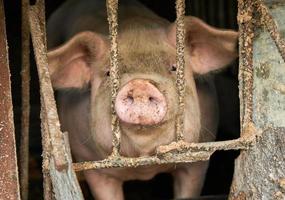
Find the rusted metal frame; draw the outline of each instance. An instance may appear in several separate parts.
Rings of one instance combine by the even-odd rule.
[[[241,121],[241,138],[245,134],[245,130],[248,125],[252,125],[253,115],[253,97],[252,99],[253,93],[253,46],[254,30],[255,20],[253,16],[254,4],[254,0],[238,0],[238,16],[237,18],[240,32],[239,41],[239,54],[240,60],[239,69],[240,91],[240,95],[239,93],[240,99],[242,104],[240,113],[241,113],[240,117]]]
[[[184,57],[185,45],[185,30],[184,26],[185,4],[185,0],[176,0],[176,54],[176,64],[177,68],[176,75],[176,88],[178,95],[178,115],[177,115],[175,127],[176,127],[176,136],[178,141],[184,139],[184,112],[185,102],[184,104],[185,98],[185,80],[184,75],[185,61]]]
[[[16,154],[16,149],[13,116],[13,110],[11,90],[10,74],[8,58],[8,50],[6,33],[4,9],[3,0],[0,0],[0,98],[0,112],[1,110],[0,119],[0,150],[1,154],[0,159],[0,170],[1,168],[0,177],[0,199],[11,200],[20,200],[20,195],[18,173],[17,161]]]
[[[260,0],[256,0],[256,5],[258,13],[259,11],[260,16],[259,21],[267,30],[270,34],[271,37],[275,43],[280,54],[284,62],[285,62],[285,41],[278,29],[276,22],[270,13],[268,7]]]
[[[30,52],[30,34],[28,18],[28,12],[29,0],[22,0],[22,22],[21,26],[22,32],[22,69],[21,73],[22,81],[22,105],[21,128],[20,152],[20,167],[19,172],[20,176],[21,198],[23,200],[28,200],[28,186],[29,164],[29,125],[30,119],[29,121],[30,113],[30,58],[29,60]]]
[[[112,156],[119,156],[120,142],[121,134],[118,117],[115,111],[115,100],[119,89],[120,83],[119,71],[119,67],[118,56],[119,58],[117,35],[118,37],[118,0],[107,0],[106,3],[108,17],[109,27],[109,35],[111,44],[110,55],[110,60],[111,66],[110,70],[111,88],[111,110],[112,114],[111,118],[112,122],[111,123],[111,127],[113,135],[113,147]]]
[[[254,145],[256,140],[256,135],[260,134],[255,128],[252,124],[246,128],[244,136],[241,138],[233,140],[216,142],[198,143],[188,143],[183,141],[173,142],[171,144],[158,147],[155,156],[133,158],[125,157],[116,157],[110,156],[106,159],[98,161],[90,161],[77,163],[73,163],[73,169],[76,171],[105,168],[137,167],[142,166],[157,164],[178,163],[186,163],[199,161],[208,160],[213,153],[218,150],[231,150],[248,149]]]
[[[45,107],[46,115],[44,118],[47,124],[47,133],[49,134],[51,146],[51,153],[54,158],[57,170],[61,170],[66,169],[68,164],[67,159],[65,155],[64,142],[63,136],[60,130],[60,126],[52,87],[47,66],[47,60],[45,42],[43,42],[44,38],[44,33],[41,27],[43,27],[40,22],[44,23],[44,19],[42,17],[39,6],[35,5],[30,7],[29,17],[32,36],[35,53],[36,61],[38,68],[38,72],[40,83],[40,93],[42,97],[42,103]],[[47,137],[44,134],[43,137]]]
[[[156,155],[147,157],[129,158],[121,156],[114,156],[112,155],[106,159],[99,161],[94,161],[75,163],[73,165],[74,170],[77,171],[102,168],[123,167],[134,167],[146,165],[169,163],[175,163],[192,162],[204,160],[208,160],[212,153],[218,150],[249,149],[248,148],[255,144],[256,138],[259,134],[259,133],[252,122],[252,99],[253,79],[252,56],[252,50],[253,28],[254,27],[252,13],[253,15],[253,1],[243,2],[240,0],[239,3],[243,8],[239,10],[238,18],[241,26],[241,30],[247,30],[247,32],[243,31],[242,32],[240,43],[241,53],[241,67],[239,77],[243,82],[242,86],[244,91],[241,95],[244,105],[244,112],[242,116],[242,137],[238,139],[234,140],[218,142],[198,143],[189,143],[182,141],[183,135],[178,135],[178,142],[174,142],[168,145],[158,147],[157,150]],[[177,74],[178,91],[183,93],[184,77],[184,71],[183,67],[185,62],[183,57],[184,51],[184,41],[185,37],[183,19],[184,12],[180,9],[184,7],[184,2],[177,0],[177,66],[179,72]],[[180,102],[185,101],[180,99]],[[183,96],[180,92],[179,95]]]

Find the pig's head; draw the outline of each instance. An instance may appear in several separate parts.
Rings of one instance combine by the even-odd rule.
[[[126,156],[139,156],[153,153],[157,146],[169,143],[175,139],[175,121],[178,109],[178,100],[175,83],[176,79],[176,57],[175,53],[176,37],[176,28],[174,23],[166,27],[153,28],[137,27],[128,29],[119,35],[119,63],[120,87],[115,103],[115,109],[120,121],[120,126],[122,131],[121,140],[121,153]],[[111,123],[111,91],[109,51],[110,46],[106,37],[93,32],[80,32],[62,46],[48,53],[49,68],[54,89],[67,89],[74,88],[84,90],[90,87],[90,132],[99,149],[110,153],[112,144]],[[186,29],[185,72],[186,85],[185,102],[185,140],[198,143],[201,126],[199,103],[194,78],[195,74],[201,75],[222,68],[231,62],[236,56],[237,33],[232,31],[220,30],[210,27],[195,17],[185,17],[185,24]]]

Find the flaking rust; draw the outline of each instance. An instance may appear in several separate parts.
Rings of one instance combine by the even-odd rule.
[[[64,147],[63,142],[63,137],[60,128],[56,107],[54,96],[49,76],[49,72],[45,66],[47,66],[46,48],[44,44],[43,39],[41,32],[41,28],[40,21],[38,16],[41,16],[39,7],[33,6],[30,11],[30,23],[32,34],[33,43],[35,51],[37,65],[39,66],[38,71],[40,82],[40,89],[42,104],[44,106],[45,112],[42,120],[46,121],[48,130],[46,131],[50,136],[50,140],[52,144],[52,154],[55,158],[56,165],[58,169],[62,169],[66,168],[67,164],[66,157],[63,148]],[[45,137],[45,135],[42,136]]]
[[[183,140],[184,138],[184,110],[185,102],[184,104],[185,98],[185,80],[184,76],[185,70],[184,71],[185,65],[184,53],[185,35],[184,21],[185,7],[185,1],[183,0],[177,0],[176,3],[176,13],[177,17],[176,22],[176,62],[177,66],[176,79],[176,88],[178,95],[178,115],[177,117],[175,127],[176,125],[176,134],[177,140]]]
[[[110,77],[112,85],[111,90],[111,100],[112,122],[111,127],[113,134],[113,150],[112,154],[115,155],[119,155],[120,142],[121,134],[118,117],[115,111],[115,100],[117,96],[119,88],[120,83],[119,74],[119,67],[118,56],[119,58],[118,43],[117,39],[118,37],[118,0],[107,0],[106,3],[108,18],[109,28],[109,32],[111,44],[110,55],[110,61],[111,65],[110,70]]]
[[[237,17],[239,25],[240,31],[239,41],[240,51],[240,64],[239,68],[240,92],[240,98],[242,106],[241,109],[241,122],[242,132],[241,137],[243,134],[243,129],[245,125],[252,122],[252,114],[253,104],[252,100],[253,80],[253,47],[254,29],[255,21],[253,17],[254,2],[252,0],[248,1],[242,0],[237,1],[239,4],[238,17]]]
[[[19,188],[18,175],[18,171],[16,155],[16,150],[14,130],[13,115],[13,111],[11,91],[10,73],[8,59],[8,48],[7,43],[5,25],[4,6],[2,0],[0,0],[0,59],[0,108],[1,112],[0,117],[0,174],[0,199],[11,200],[15,200],[20,199]]]
[[[60,125],[56,108],[55,101],[48,70],[46,46],[44,4],[44,0],[39,0],[35,6],[29,7],[29,19],[33,44],[36,60],[40,83],[41,105],[41,120],[43,152],[43,161],[44,185],[45,199],[67,199],[69,200],[74,199],[78,200],[83,199],[83,196],[74,172],[71,168],[71,162],[72,164],[71,155],[69,149],[69,142],[65,139],[64,135],[60,130]]]
[[[250,148],[255,142],[258,131],[252,127],[245,130],[251,130],[246,132],[247,137],[234,140],[218,142],[198,143],[189,143],[181,141],[175,142],[168,145],[158,147],[156,154],[157,155],[146,157],[131,158],[120,156],[112,155],[106,159],[99,161],[92,161],[76,163],[73,164],[73,170],[78,171],[93,169],[106,168],[130,167],[134,167],[158,164],[179,163],[195,162],[200,161],[208,160],[213,153],[218,150],[246,149]]]

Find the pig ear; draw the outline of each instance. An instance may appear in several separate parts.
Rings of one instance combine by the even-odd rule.
[[[185,40],[186,47],[190,56],[190,61],[194,72],[200,74],[204,74],[209,72],[215,70],[222,68],[227,65],[231,62],[238,56],[237,49],[238,33],[234,31],[227,30],[217,29],[208,25],[196,17],[185,17],[185,31],[186,29]],[[168,38],[173,45],[177,44],[176,43],[176,24],[171,24],[168,34]]]
[[[81,88],[88,84],[91,78],[92,71],[91,64],[95,62],[103,55],[106,49],[104,37],[92,32],[86,31],[87,32],[82,32],[76,35],[72,38],[65,44],[53,50],[49,51],[47,56],[48,58],[49,70],[53,87],[57,89],[72,88]]]

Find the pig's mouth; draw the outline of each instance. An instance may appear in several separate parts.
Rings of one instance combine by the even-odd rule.
[[[164,119],[158,123],[154,124],[133,124],[126,122],[125,122],[122,120],[120,120],[120,122],[121,126],[138,131],[151,131],[151,129],[155,129],[160,127],[170,122],[173,119],[165,119],[167,118]]]

